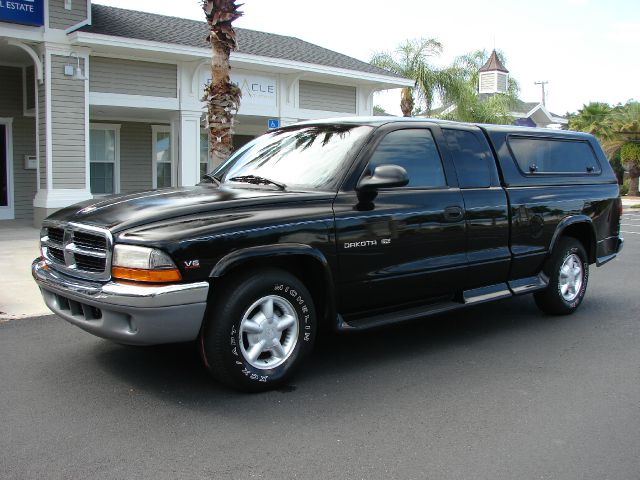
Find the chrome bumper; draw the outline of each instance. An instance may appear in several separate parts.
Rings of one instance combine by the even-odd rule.
[[[32,275],[40,287],[45,303],[53,312],[69,322],[95,335],[121,343],[137,345],[147,345],[191,341],[197,338],[205,312],[209,286],[207,282],[158,286],[149,286],[126,284],[115,282],[101,283],[73,278],[47,267],[42,258],[37,258],[32,264]]]

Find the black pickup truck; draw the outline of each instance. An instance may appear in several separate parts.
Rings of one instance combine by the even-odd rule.
[[[253,391],[268,389],[286,380],[309,352],[322,326],[344,331],[363,330],[484,302],[533,292],[538,306],[547,314],[569,314],[577,309],[585,295],[590,264],[599,266],[614,258],[624,244],[619,232],[621,205],[617,180],[598,143],[592,135],[570,132],[413,119],[378,117],[307,122],[269,132],[241,148],[196,186],[152,191],[95,200],[65,208],[45,220],[41,236],[42,257],[35,260],[31,270],[51,311],[92,334],[125,344],[144,345],[196,340],[205,365],[218,380],[238,389]]]

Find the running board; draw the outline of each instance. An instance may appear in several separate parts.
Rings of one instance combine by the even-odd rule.
[[[338,331],[358,331],[381,327],[388,325],[412,320],[458,309],[467,306],[505,298],[512,297],[512,293],[506,283],[500,283],[495,285],[469,290],[462,292],[461,301],[447,301],[426,305],[408,308],[393,312],[384,313],[352,320],[345,320],[342,315],[338,315],[337,327]]]
[[[538,275],[516,280],[512,280],[508,282],[510,290],[512,291],[514,295],[521,295],[544,289],[548,286],[549,278],[542,272]]]

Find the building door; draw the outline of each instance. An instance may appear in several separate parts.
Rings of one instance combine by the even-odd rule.
[[[13,199],[12,186],[12,152],[11,143],[12,139],[11,130],[11,119],[0,119],[0,220],[9,219],[14,219]]]

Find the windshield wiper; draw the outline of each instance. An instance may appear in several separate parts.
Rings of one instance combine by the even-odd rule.
[[[202,180],[207,179],[219,186],[221,185],[221,181],[217,177],[210,173],[206,173],[202,178]]]
[[[285,190],[287,185],[272,180],[267,178],[255,175],[244,175],[240,176],[233,177],[228,180],[232,181],[241,182],[254,184],[258,184],[273,185],[277,187],[281,190]]]

